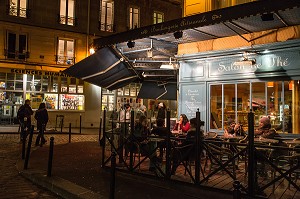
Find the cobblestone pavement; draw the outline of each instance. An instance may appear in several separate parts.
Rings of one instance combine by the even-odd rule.
[[[16,167],[17,160],[21,158],[21,148],[20,139],[18,134],[0,134],[0,199],[26,199],[24,198],[33,199],[48,199],[61,198],[52,193],[41,188],[28,181],[18,174]],[[47,135],[45,136],[48,141],[44,147],[49,147],[49,141],[51,136],[53,136],[56,144],[68,143],[69,139],[68,135],[59,135]],[[97,135],[72,135],[72,142],[93,141],[97,141],[98,138]],[[35,134],[33,138],[33,143],[34,143],[36,136]]]

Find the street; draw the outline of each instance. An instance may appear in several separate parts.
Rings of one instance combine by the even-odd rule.
[[[37,198],[42,199],[49,199],[60,198],[60,197],[35,185],[29,181],[20,176],[16,167],[16,162],[21,159],[21,146],[20,139],[18,134],[0,134],[0,174],[1,172],[0,179],[0,199],[23,198],[28,198],[33,199]],[[56,144],[68,143],[68,135],[50,135],[46,135],[46,139],[48,140],[47,144],[42,147],[49,147],[49,140],[51,136],[55,137],[55,142]],[[96,135],[72,135],[72,142],[85,141],[94,141],[98,139]],[[36,135],[34,135],[33,140],[35,139]]]

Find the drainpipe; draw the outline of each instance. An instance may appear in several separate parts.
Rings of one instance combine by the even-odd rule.
[[[88,21],[87,19],[87,26],[86,41],[86,57],[90,56],[89,55],[89,42],[90,26],[90,0],[88,0],[87,17]]]

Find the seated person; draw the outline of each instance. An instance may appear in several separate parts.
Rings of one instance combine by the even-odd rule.
[[[182,131],[183,133],[187,133],[190,128],[190,124],[188,119],[186,115],[185,114],[181,114],[180,117],[179,122],[177,122],[173,129],[173,130],[178,131]]]
[[[255,137],[260,137],[272,139],[277,135],[276,130],[271,128],[270,118],[267,116],[262,117],[259,121],[259,127],[254,133]]]
[[[147,137],[149,134],[149,129],[147,125],[147,120],[146,116],[142,115],[141,115],[137,123],[135,123],[133,134],[136,139],[140,142],[141,142],[147,139]]]
[[[159,117],[156,121],[156,127],[153,128],[151,132],[151,134],[159,136],[167,136],[168,132],[169,134],[170,132],[166,126],[165,128],[165,120],[160,118]]]
[[[190,156],[195,154],[195,138],[196,132],[197,120],[196,118],[192,118],[190,122],[190,128],[188,132],[185,140],[173,150],[172,159],[173,163],[171,171],[172,176],[174,173],[175,175],[176,170],[179,165],[181,161],[188,160]],[[202,130],[200,130],[200,139],[203,140],[204,136],[204,134]],[[202,150],[202,146],[200,146],[200,151]]]
[[[239,123],[235,123],[235,121],[231,118],[229,118],[227,124],[228,125],[226,129],[225,127],[224,134],[225,137],[242,136],[245,136],[245,132],[242,127]]]

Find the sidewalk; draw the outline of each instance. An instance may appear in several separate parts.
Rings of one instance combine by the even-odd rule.
[[[66,198],[109,198],[110,182],[110,174],[109,170],[102,169],[100,165],[101,163],[101,149],[98,142],[77,142],[77,143],[54,145],[54,153],[52,173],[52,177],[47,177],[46,174],[49,149],[48,145],[41,147],[35,147],[30,156],[29,165],[27,170],[23,170],[24,161],[19,161],[17,165],[21,175],[42,186]],[[211,197],[224,199],[233,197],[229,192],[216,192],[207,188],[205,190],[194,187],[193,185],[187,186],[155,178],[151,179],[135,175],[127,174],[116,172],[116,183],[115,198],[130,199],[151,198],[160,199],[190,199]]]
[[[18,134],[19,129],[19,125],[0,125],[0,134]],[[59,128],[56,129],[52,128],[47,128],[45,133],[52,134],[58,133],[56,134],[62,133],[66,134],[69,133],[69,128],[63,128],[61,133],[61,129]],[[99,134],[99,128],[82,128],[81,130],[81,134]],[[78,134],[80,134],[80,129],[78,128],[71,128],[71,133]],[[35,126],[35,132],[37,131]]]

